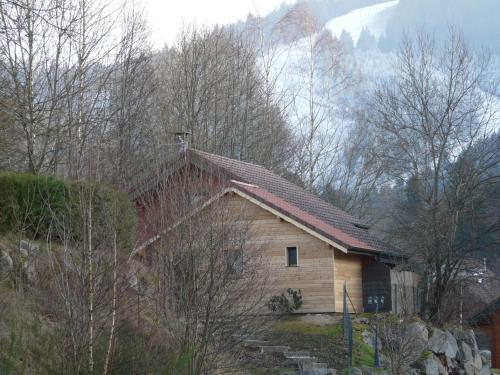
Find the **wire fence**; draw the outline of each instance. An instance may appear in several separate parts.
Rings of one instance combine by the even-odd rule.
[[[346,284],[344,282],[343,297],[343,331],[345,343],[347,348],[348,362],[348,366],[352,368],[353,362],[353,326],[351,317],[351,313],[349,311],[349,306],[351,306],[353,313],[357,313],[348,293]]]
[[[382,311],[391,312],[397,315],[414,315],[421,311],[423,292],[421,288],[410,286],[405,286],[393,284],[390,290],[389,310],[382,310],[385,298],[378,296],[368,299],[368,303],[373,305],[374,318],[373,325],[374,342],[373,367],[380,367],[380,354],[378,348],[378,325],[379,313]],[[343,295],[343,314],[342,319],[344,340],[347,350],[348,367],[351,368],[353,365],[353,350],[355,344],[353,338],[353,324],[352,317],[358,314],[349,294],[346,284],[344,282]]]

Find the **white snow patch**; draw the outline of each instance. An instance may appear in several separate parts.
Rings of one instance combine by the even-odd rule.
[[[342,16],[336,17],[329,21],[325,26],[326,28],[330,30],[333,36],[340,37],[343,30],[351,34],[351,36],[355,44],[356,44],[363,29],[367,28],[377,39],[384,33],[387,21],[390,14],[389,10],[398,4],[400,0],[394,0],[383,3],[357,9],[354,10]]]

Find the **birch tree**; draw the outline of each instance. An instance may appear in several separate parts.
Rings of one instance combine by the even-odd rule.
[[[290,110],[291,123],[297,128],[299,142],[302,146],[298,152],[296,160],[296,170],[308,190],[313,190],[315,186],[325,178],[325,174],[332,167],[341,145],[343,132],[342,126],[335,110],[334,98],[347,87],[353,84],[353,78],[346,66],[346,52],[341,42],[332,36],[328,29],[323,29],[313,12],[306,3],[295,5],[280,21],[279,27],[284,40],[291,42],[291,46],[294,50],[289,67],[289,72],[286,79],[293,83],[295,92],[293,105]]]
[[[168,178],[159,177],[155,191],[143,196],[140,203],[145,209],[145,218],[148,228],[152,230],[153,239],[137,249],[135,255],[136,259],[146,265],[146,277],[150,280],[148,290],[145,294],[143,311],[154,313],[158,331],[162,332],[172,351],[186,360],[186,367],[182,369],[190,374],[208,374],[218,371],[232,372],[237,364],[242,342],[247,335],[256,333],[265,326],[265,319],[257,315],[264,305],[267,275],[266,260],[262,254],[262,245],[251,241],[252,223],[236,196],[222,194],[226,186],[224,176],[210,176],[200,170],[188,168]]]
[[[76,16],[66,2],[22,0],[18,2],[0,2],[0,68],[4,82],[1,88],[0,110],[7,115],[12,122],[10,132],[19,143],[16,152],[21,154],[19,168],[35,173],[52,169],[56,152],[56,141],[61,119],[62,100],[65,96],[65,91],[61,81],[63,76],[67,71],[67,63],[65,54],[71,37],[71,32]]]

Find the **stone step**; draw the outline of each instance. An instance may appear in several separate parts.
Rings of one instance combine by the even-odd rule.
[[[320,368],[318,369],[300,370],[299,372],[295,372],[289,375],[336,375],[336,369]]]
[[[285,355],[287,359],[294,362],[300,367],[308,369],[312,369],[313,368],[312,364],[317,360],[317,358],[308,356],[304,356],[298,357],[300,356],[295,356],[289,357]]]
[[[290,347],[288,346],[260,346],[261,352],[262,353],[286,353],[289,351]]]
[[[311,355],[309,351],[288,351],[286,355],[287,358],[296,357],[311,357]]]
[[[265,341],[264,337],[255,335],[245,334],[242,335],[238,334],[233,334],[232,337],[238,340],[244,341],[249,340],[261,340]]]
[[[312,365],[313,369],[326,369],[328,368],[328,364],[327,363],[317,362],[313,362]]]
[[[265,340],[257,339],[245,339],[242,344],[243,346],[252,347],[258,347],[265,346],[270,343],[269,342]]]

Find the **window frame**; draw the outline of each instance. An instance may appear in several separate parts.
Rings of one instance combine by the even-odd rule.
[[[299,247],[297,246],[286,246],[285,249],[285,263],[286,267],[293,268],[299,267]],[[290,249],[291,248],[295,248],[296,254],[296,264],[292,265],[290,265],[289,260],[289,256],[288,249]]]

